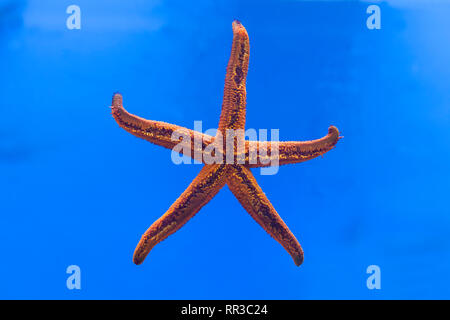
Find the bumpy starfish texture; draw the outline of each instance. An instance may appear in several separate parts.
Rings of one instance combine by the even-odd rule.
[[[216,137],[168,123],[143,119],[127,112],[123,107],[121,95],[117,93],[113,96],[112,107],[112,115],[120,126],[133,135],[172,150],[181,140],[171,138],[174,132],[180,132],[191,140],[198,139],[200,144],[191,144],[189,152],[182,148],[181,153],[203,162],[204,166],[198,175],[164,215],[152,224],[142,237],[134,252],[133,262],[140,265],[154,246],[178,230],[218,193],[217,192],[226,184],[252,218],[288,251],[298,267],[303,261],[303,250],[299,243],[275,210],[256,181],[249,168],[269,166],[274,157],[277,157],[280,165],[303,162],[317,157],[332,149],[340,138],[338,129],[330,125],[327,135],[317,140],[298,142],[272,142],[245,141],[244,154],[238,152],[235,139],[232,146],[234,158],[232,162],[226,161],[214,164],[207,163],[202,156],[207,148],[225,137],[227,129],[245,129],[246,97],[246,80],[249,58],[249,40],[247,32],[240,22],[234,21],[232,25],[233,31],[233,40],[231,54],[227,68],[222,108]],[[225,143],[221,151],[219,156],[223,157],[230,146]],[[278,154],[271,151],[278,146]],[[256,156],[251,150],[258,150]]]

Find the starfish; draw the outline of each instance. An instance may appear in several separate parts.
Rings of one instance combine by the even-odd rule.
[[[338,129],[330,125],[327,135],[319,139],[310,141],[265,142],[245,140],[243,152],[239,151],[234,140],[231,146],[227,141],[224,147],[215,148],[217,157],[224,159],[227,149],[232,149],[233,161],[221,161],[217,163],[207,163],[202,156],[209,147],[218,145],[229,130],[245,129],[246,101],[246,81],[249,59],[249,38],[246,30],[240,22],[236,20],[232,23],[233,37],[231,53],[226,72],[222,109],[218,126],[217,134],[213,136],[168,123],[144,119],[127,112],[123,106],[121,93],[114,94],[111,108],[113,117],[120,126],[128,132],[152,143],[172,150],[183,138],[173,139],[174,132],[181,132],[186,140],[198,139],[201,143],[190,144],[190,148],[183,148],[179,153],[203,162],[204,166],[197,176],[163,216],[154,222],[143,235],[134,252],[133,259],[134,264],[141,264],[154,246],[178,230],[215,196],[225,183],[243,207],[262,228],[285,248],[298,267],[303,261],[303,251],[298,241],[278,214],[254,178],[250,168],[270,166],[269,160],[276,156],[280,165],[298,163],[315,158],[334,148],[340,138]],[[251,150],[259,150],[256,156]],[[277,147],[279,152],[272,153]]]

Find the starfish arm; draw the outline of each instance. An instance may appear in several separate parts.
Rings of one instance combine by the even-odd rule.
[[[225,137],[226,129],[244,129],[245,125],[246,101],[246,78],[248,70],[249,56],[249,38],[245,28],[239,21],[235,20],[232,25],[233,31],[233,40],[231,53],[226,72],[222,109],[219,122],[218,129],[221,134]]]
[[[185,138],[189,140],[184,142],[188,144],[186,148],[180,148],[180,153],[198,160],[202,162],[202,150],[208,145],[213,142],[214,137],[179,126],[163,122],[143,119],[126,111],[122,103],[122,97],[120,94],[116,93],[113,98],[111,109],[112,109],[112,114],[117,123],[128,132],[138,137],[160,146],[170,149],[172,149],[185,139]],[[194,141],[198,141],[200,143],[194,143]],[[184,151],[189,150],[189,152]]]
[[[276,152],[272,155],[272,148],[278,144],[278,164],[280,165],[297,163],[309,160],[317,157],[333,149],[341,137],[339,137],[339,132],[337,128],[331,125],[328,130],[328,134],[322,138],[310,141],[302,141],[272,142],[262,143],[258,141],[249,141],[246,146],[246,163],[250,163],[247,166],[252,168],[269,166],[276,163]],[[258,154],[250,152],[252,150],[258,150]],[[249,154],[253,154],[257,156],[249,156]]]
[[[286,249],[293,259],[295,264],[298,266],[303,262],[303,251],[298,241],[275,210],[256,181],[250,170],[243,166],[235,165],[227,177],[227,184],[232,192],[241,204],[257,223],[261,226],[276,240]]]
[[[134,263],[138,265],[142,263],[152,248],[157,244],[179,229],[190,219],[207,203],[213,198],[226,182],[224,177],[227,172],[227,166],[223,165],[205,165],[197,176],[189,186],[168,210],[168,211],[151,225],[149,229],[145,232],[135,250],[133,258]]]

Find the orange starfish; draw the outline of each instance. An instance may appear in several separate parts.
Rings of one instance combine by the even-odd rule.
[[[119,125],[131,134],[161,146],[172,149],[183,140],[199,139],[200,144],[190,144],[190,148],[178,152],[201,161],[205,164],[198,175],[164,215],[152,224],[142,237],[134,252],[133,260],[135,264],[141,264],[154,246],[178,230],[215,196],[218,191],[226,184],[248,213],[276,240],[288,251],[298,267],[303,261],[303,251],[299,243],[275,210],[256,181],[249,168],[268,166],[275,155],[281,165],[306,161],[323,154],[332,149],[340,138],[338,129],[330,125],[327,135],[318,140],[299,142],[273,142],[245,141],[244,154],[238,150],[237,143],[233,139],[233,144],[215,148],[218,158],[224,159],[227,149],[232,149],[233,160],[210,164],[206,162],[202,156],[207,148],[222,141],[223,137],[230,130],[245,129],[246,99],[246,80],[249,58],[249,39],[245,28],[238,20],[232,23],[233,39],[231,55],[227,68],[222,109],[216,137],[167,123],[143,119],[129,113],[123,107],[121,94],[115,93],[112,103],[112,114]],[[171,136],[176,132],[181,132],[184,138],[176,139]],[[259,150],[259,154],[252,154],[251,150]],[[278,146],[278,155],[274,152],[276,148]]]

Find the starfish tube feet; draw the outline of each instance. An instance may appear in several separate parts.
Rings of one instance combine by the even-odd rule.
[[[286,249],[293,259],[295,264],[298,266],[303,262],[303,251],[301,246],[295,237],[273,207],[256,181],[250,170],[243,166],[235,166],[227,177],[227,184],[232,192],[244,208],[258,224],[262,227],[277,241]]]
[[[225,135],[226,129],[244,129],[245,125],[246,107],[246,78],[248,70],[249,56],[249,38],[247,32],[243,26],[239,21],[235,20],[232,25],[233,33],[233,39],[231,52],[226,74],[222,107],[218,128],[218,131]]]
[[[206,165],[188,187],[169,209],[165,214],[152,224],[142,237],[134,252],[133,262],[138,265],[142,263],[152,248],[159,243],[178,230],[202,208],[205,204],[211,200],[224,185],[226,183],[224,177],[227,171],[227,165]]]
[[[159,121],[147,120],[129,113],[123,106],[122,101],[122,96],[117,93],[113,97],[112,105],[111,107],[113,117],[120,126],[128,132],[136,136],[152,143],[173,150],[184,138],[189,147],[180,149],[180,153],[198,160],[202,162],[202,152],[214,139],[214,137],[179,126]],[[193,143],[195,141],[201,141],[200,145]],[[185,150],[189,150],[189,154],[185,154]],[[180,139],[174,139],[174,137],[178,137]]]
[[[268,166],[278,157],[278,164],[281,165],[298,163],[310,160],[324,154],[334,148],[340,138],[338,129],[334,126],[330,126],[327,135],[319,139],[308,141],[285,141],[277,142],[278,153],[273,154],[272,150],[275,145],[273,142],[262,143],[258,141],[249,141],[246,145],[246,160],[250,162],[249,167],[252,168]],[[249,154],[256,154],[251,150],[258,150],[256,157],[256,161],[252,161],[248,160],[254,158]]]

